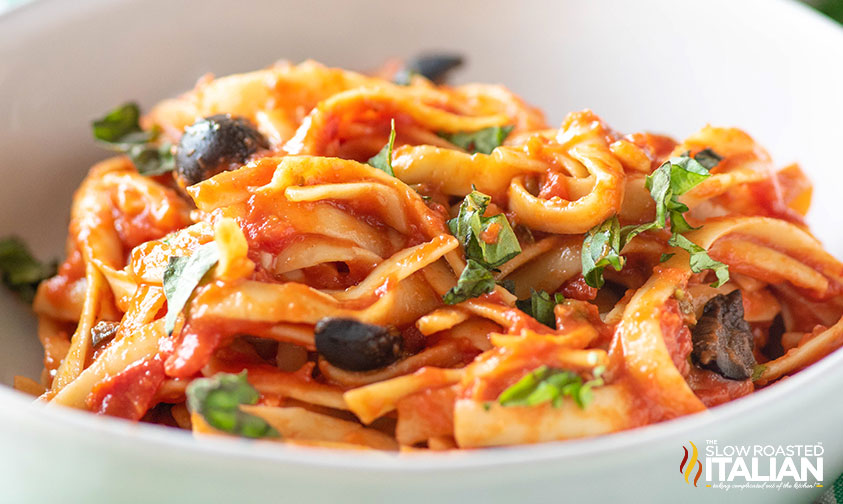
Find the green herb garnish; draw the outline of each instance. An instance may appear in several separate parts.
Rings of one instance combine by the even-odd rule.
[[[581,257],[582,267],[582,273],[586,282],[589,286],[599,288],[604,285],[603,272],[607,266],[612,266],[616,271],[620,271],[625,263],[625,258],[620,255],[621,245],[621,237],[620,228],[617,216],[613,216],[587,232],[583,244]]]
[[[474,190],[465,197],[460,207],[458,216],[448,221],[448,225],[451,232],[464,246],[466,258],[472,259],[487,268],[492,269],[504,264],[521,252],[521,247],[515,234],[504,214],[499,214],[489,217],[483,216],[492,198],[478,191]],[[484,234],[488,232],[493,226],[497,228],[493,242],[489,243],[484,239]]]
[[[512,279],[506,279],[499,281],[496,283],[505,289],[509,292],[514,295],[516,290],[515,283]]]
[[[751,374],[751,379],[753,382],[759,380],[768,367],[762,364],[756,364],[753,369],[752,376]]]
[[[564,296],[558,292],[552,296],[545,291],[536,291],[532,289],[530,298],[516,301],[516,307],[534,318],[541,323],[552,328],[556,329],[554,309],[556,305],[564,301]]]
[[[684,249],[691,254],[691,270],[696,273],[709,269],[714,270],[718,280],[714,285],[719,286],[729,279],[728,266],[710,258],[705,250],[680,234],[695,229],[685,219],[683,214],[689,210],[678,198],[709,177],[709,172],[722,158],[710,149],[705,149],[692,158],[686,154],[667,161],[646,178],[645,186],[656,203],[656,219],[647,224],[619,227],[616,215],[593,228],[586,234],[582,251],[583,275],[588,286],[599,288],[604,285],[603,272],[610,265],[617,271],[621,270],[626,260],[620,254],[624,247],[637,235],[648,230],[665,229],[669,223],[672,236],[669,243]],[[670,258],[670,253],[661,257],[662,263]]]
[[[245,370],[239,374],[219,373],[209,378],[194,379],[186,388],[187,404],[190,411],[201,415],[208,424],[214,428],[224,432],[249,438],[280,437],[279,432],[261,418],[244,412],[239,409],[240,404],[252,405],[256,404],[259,398],[259,393],[247,380],[247,374]]]
[[[709,168],[693,158],[683,154],[683,156],[669,160],[647,177],[645,185],[656,203],[656,219],[654,223],[658,228],[664,228],[666,224],[666,218],[670,217],[671,232],[680,233],[693,229],[683,217],[683,213],[688,211],[688,207],[677,200],[678,196],[682,195],[709,177]],[[707,155],[704,159],[708,162],[710,159]]]
[[[675,234],[669,239],[669,244],[681,248],[689,253],[690,257],[690,268],[692,272],[699,273],[707,269],[714,270],[717,280],[711,287],[720,287],[730,279],[728,266],[711,258],[705,249],[687,239],[687,238],[680,234]]]
[[[392,164],[392,158],[394,143],[396,136],[394,118],[391,121],[391,129],[387,144],[374,156],[368,160],[368,164],[386,173],[391,176],[395,176]]]
[[[158,175],[172,171],[175,167],[175,161],[172,151],[172,144],[164,142],[159,145],[154,143],[159,133],[157,129],[143,131],[139,124],[140,114],[139,106],[135,103],[129,102],[114,109],[92,123],[93,137],[108,149],[126,154],[131,160],[139,173],[149,176]]]
[[[219,261],[219,251],[216,243],[212,241],[197,248],[190,257],[170,256],[163,278],[163,289],[167,301],[168,309],[165,318],[165,328],[168,334],[172,334],[178,314],[182,311],[188,300],[205,275]]]
[[[496,285],[495,279],[490,271],[482,265],[469,258],[466,266],[459,278],[455,287],[451,289],[444,295],[443,299],[446,304],[452,305],[493,291]]]
[[[475,153],[490,154],[497,147],[501,145],[513,129],[513,126],[495,126],[471,132],[445,133],[439,133],[439,136],[445,139],[451,143],[471,153]]]
[[[575,373],[570,371],[548,367],[543,365],[530,372],[513,385],[502,392],[498,398],[498,402],[504,406],[534,406],[549,402],[555,407],[559,407],[564,397],[571,397],[582,410],[593,400],[592,388],[604,385],[602,377],[605,367],[599,366],[593,370],[593,379],[584,383],[582,377]]]
[[[31,303],[34,297],[37,287],[41,281],[56,274],[56,263],[46,264],[40,262],[33,257],[25,243],[17,237],[8,237],[0,240],[0,281],[10,290],[16,293],[18,297],[26,302]]]
[[[723,158],[711,149],[709,147],[698,152],[693,158],[696,161],[701,164],[709,171],[715,167]],[[683,157],[689,157],[687,153]]]

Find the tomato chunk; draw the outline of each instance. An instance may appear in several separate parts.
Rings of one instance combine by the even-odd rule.
[[[163,361],[157,356],[153,358],[141,360],[132,364],[119,373],[109,377],[95,385],[86,402],[91,410],[97,413],[138,421],[143,416],[152,404],[153,399],[158,389],[165,378]]]

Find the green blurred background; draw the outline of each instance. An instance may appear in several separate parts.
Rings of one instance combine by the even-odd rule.
[[[843,0],[807,0],[804,2],[814,7],[821,12],[841,23],[843,23]]]

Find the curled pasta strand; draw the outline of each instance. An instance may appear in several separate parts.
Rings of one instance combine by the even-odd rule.
[[[511,180],[516,176],[527,173],[544,173],[548,168],[546,164],[533,158],[521,148],[502,146],[495,149],[490,155],[480,154],[469,154],[451,149],[424,145],[415,146],[405,145],[395,149],[392,166],[397,177],[408,184],[424,183],[436,187],[446,195],[463,196],[471,192],[474,186],[478,191],[491,195],[494,202],[505,201]]]
[[[424,389],[449,385],[459,382],[464,372],[460,369],[444,369],[432,367],[424,367],[411,374],[396,377],[355,388],[345,392],[343,396],[348,406],[365,425],[395,409],[397,402],[402,398]]]
[[[670,418],[704,410],[705,406],[694,393],[676,367],[665,343],[661,325],[662,315],[666,303],[678,289],[684,286],[691,272],[686,268],[671,268],[669,262],[665,267],[657,271],[631,298],[624,311],[623,317],[615,333],[615,338],[622,353],[625,370],[638,387],[655,404],[659,406],[664,416]]]
[[[569,116],[559,133],[556,141],[566,149],[569,156],[580,163],[594,180],[592,190],[586,195],[573,201],[556,196],[544,200],[534,195],[527,189],[525,176],[514,177],[509,188],[509,208],[514,213],[516,220],[534,229],[561,234],[582,234],[620,210],[623,199],[625,175],[622,166],[610,151],[604,138],[606,133],[596,118],[589,111]]]
[[[825,296],[830,290],[832,285],[840,286],[843,282],[843,265],[822,248],[821,244],[812,236],[795,225],[786,221],[765,217],[733,217],[719,220],[708,221],[701,229],[687,233],[687,238],[706,249],[711,249],[719,239],[729,236],[750,239],[759,245],[750,245],[744,240],[736,243],[739,249],[753,254],[763,254],[765,258],[755,257],[756,261],[767,259],[772,262],[757,262],[751,257],[742,258],[738,255],[730,254],[728,249],[724,248],[717,256],[731,266],[738,267],[752,265],[750,269],[744,272],[749,276],[757,276],[761,271],[778,279],[784,279],[795,285],[808,287],[819,297]],[[762,251],[760,247],[768,247],[771,251]],[[819,279],[817,272],[824,277]],[[786,269],[780,269],[784,263]],[[806,267],[798,266],[799,262]]]
[[[494,402],[483,403],[468,399],[457,399],[454,411],[454,433],[457,444],[462,448],[508,445],[587,437],[628,429],[641,423],[636,418],[633,395],[622,385],[607,385],[593,390],[593,399],[586,410],[581,409],[571,400],[563,401],[559,406],[553,407],[549,403],[527,407],[503,406]]]
[[[279,432],[283,439],[291,439],[304,441],[331,442],[354,445],[360,445],[381,450],[398,450],[398,444],[393,438],[377,430],[364,427],[358,423],[323,414],[313,412],[303,408],[295,407],[248,406],[244,405],[240,408],[246,412],[262,418]]]
[[[489,127],[506,125],[510,120],[507,116],[499,114],[485,117],[463,116],[455,114],[421,103],[413,97],[389,88],[361,88],[339,93],[321,102],[302,123],[295,136],[283,146],[288,154],[335,155],[332,144],[336,138],[337,124],[349,121],[356,116],[361,116],[360,107],[365,106],[367,113],[362,116],[375,116],[387,124],[390,117],[404,117],[432,131],[452,132],[473,131]]]
[[[110,376],[117,374],[133,363],[146,358],[154,357],[159,352],[159,340],[166,336],[163,327],[163,318],[152,323],[144,325],[140,329],[113,342],[95,362],[86,368],[71,382],[57,392],[52,398],[50,403],[83,409],[87,398],[95,384]]]
[[[765,385],[779,378],[816,362],[833,351],[843,346],[843,317],[836,324],[786,352],[783,356],[763,364],[763,370],[755,383],[759,386]]]
[[[340,369],[323,360],[319,360],[319,368],[329,380],[345,387],[358,387],[390,379],[399,376],[411,374],[424,367],[453,367],[462,364],[466,356],[465,352],[469,347],[464,340],[456,339],[448,339],[428,348],[419,353],[406,358],[380,370],[365,372],[353,372]]]
[[[69,350],[58,369],[50,390],[46,394],[45,398],[50,399],[78,377],[82,373],[91,348],[90,333],[99,312],[104,286],[104,278],[92,263],[87,263],[86,270],[87,292],[83,310],[80,320],[72,337]]]

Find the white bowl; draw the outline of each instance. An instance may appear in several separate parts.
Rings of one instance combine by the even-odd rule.
[[[90,164],[105,155],[90,141],[88,120],[127,98],[147,105],[189,87],[205,71],[221,74],[258,68],[278,58],[321,60],[325,63],[359,69],[373,68],[388,57],[412,55],[421,49],[455,49],[467,54],[469,63],[459,80],[502,82],[545,110],[555,123],[569,111],[589,106],[620,131],[653,130],[681,137],[708,123],[744,127],[770,150],[780,165],[799,160],[816,183],[812,228],[838,258],[843,252],[839,189],[843,184],[839,147],[843,138],[843,30],[799,4],[780,1],[647,1],[509,2],[431,0],[401,3],[386,1],[291,1],[43,0],[0,16],[0,174],[0,236],[15,233],[25,238],[43,258],[61,254],[71,194]],[[299,449],[222,439],[196,441],[185,433],[38,405],[0,385],[0,502],[344,502],[631,502],[810,502],[820,491],[723,491],[687,485],[678,470],[684,443],[758,444],[823,443],[826,487],[843,471],[842,403],[843,353],[838,352],[789,380],[710,412],[636,430],[591,440],[439,455],[406,456]],[[4,293],[0,298],[0,381],[9,385],[15,373],[37,378],[42,354],[28,309]]]

